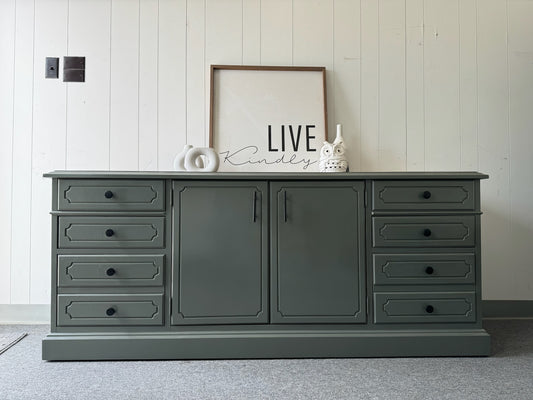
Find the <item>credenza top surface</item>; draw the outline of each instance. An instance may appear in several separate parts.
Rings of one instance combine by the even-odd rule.
[[[482,173],[470,171],[446,172],[361,172],[335,173],[318,173],[314,172],[304,173],[285,173],[227,172],[206,173],[170,171],[116,171],[94,170],[56,170],[44,174],[43,176],[52,178],[99,179],[105,178],[114,179],[128,178],[133,179],[148,179],[211,180],[325,180],[361,180],[370,179],[377,180],[414,179],[427,180],[450,179],[487,179],[488,175]]]

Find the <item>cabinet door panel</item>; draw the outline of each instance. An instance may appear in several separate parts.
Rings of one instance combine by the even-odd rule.
[[[227,324],[260,323],[268,322],[267,291],[267,185],[263,182],[174,182],[174,227],[173,306],[172,324]]]
[[[272,321],[278,323],[361,323],[366,321],[364,274],[364,210],[363,206],[364,184],[360,182],[314,182],[304,183],[287,182],[271,184],[272,224],[272,254],[271,258],[272,272],[272,296],[271,301]]]

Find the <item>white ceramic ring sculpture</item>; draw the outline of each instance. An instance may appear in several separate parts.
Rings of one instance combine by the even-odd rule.
[[[185,145],[183,149],[176,157],[174,163],[174,169],[178,171],[184,171],[186,170],[185,165],[185,157],[187,153],[194,146],[190,145]]]
[[[217,153],[211,148],[192,148],[187,151],[185,156],[185,160],[184,165],[186,170],[190,171],[201,172],[214,172],[218,170],[219,164],[219,159]],[[205,165],[203,167],[197,166],[202,164],[197,163],[199,157],[204,156],[206,159]]]

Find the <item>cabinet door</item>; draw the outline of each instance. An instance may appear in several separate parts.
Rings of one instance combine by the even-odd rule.
[[[173,242],[174,252],[173,271],[172,324],[239,324],[268,322],[267,291],[268,284],[267,267],[267,214],[267,184],[263,182],[176,182],[173,186]]]
[[[366,304],[364,270],[364,182],[281,182],[271,184],[271,203],[273,207],[271,218],[272,228],[271,244],[272,248],[271,262],[272,268],[271,300],[272,322],[277,323],[361,323],[366,322]]]

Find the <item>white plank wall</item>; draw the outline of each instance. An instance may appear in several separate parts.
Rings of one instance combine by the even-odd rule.
[[[486,216],[483,220],[483,240],[490,245],[484,247],[484,260],[489,263],[485,273],[485,283],[486,293],[492,293],[495,298],[504,298],[508,293],[512,295],[521,278],[532,280],[531,276],[517,276],[518,270],[517,265],[528,260],[518,260],[511,239],[511,219],[510,152],[510,122],[509,108],[511,101],[509,97],[508,32],[508,17],[507,2],[503,0],[478,1],[477,18],[477,55],[478,63],[477,74],[478,96],[478,144],[479,156],[478,169],[490,172],[491,180],[483,183],[485,200],[483,205]],[[530,291],[522,294],[526,296],[533,296]],[[531,165],[525,164],[521,167],[531,169]],[[512,196],[521,196],[519,192]],[[523,182],[525,186],[532,184]]]
[[[12,216],[13,151],[14,121],[14,71],[15,49],[15,29],[16,7],[15,0],[11,1],[0,1],[0,57],[2,61],[0,65],[0,185],[3,189],[0,193],[0,303],[5,304],[11,303],[11,286],[12,276],[11,272]]]
[[[15,45],[13,115],[11,211],[11,302],[22,304],[30,302],[31,262],[31,243],[28,239],[31,229],[32,168],[33,130],[34,59],[34,43],[35,5],[32,0],[17,0],[15,18]]]
[[[139,20],[140,7],[139,0],[112,0],[111,5],[110,40],[110,87],[109,94],[110,98],[109,113],[109,161],[110,169],[117,170],[139,170],[139,85],[140,25]]]
[[[334,137],[336,123],[342,123],[350,152],[351,171],[476,170],[490,174],[490,179],[482,182],[483,298],[491,300],[533,300],[533,278],[530,251],[533,226],[533,159],[530,155],[533,145],[533,40],[533,0],[55,0],[0,0],[0,8],[0,218],[0,304],[44,304],[49,302],[50,181],[42,178],[42,173],[54,169],[172,170],[173,160],[184,144],[208,145],[209,97],[209,66],[215,64],[284,65],[317,65],[327,67],[329,136]],[[44,58],[68,56],[86,56],[86,83],[71,83],[44,79]]]
[[[406,0],[405,20],[406,22],[405,67],[406,101],[406,169],[413,171],[423,171],[425,168],[425,112],[424,104],[425,100],[424,91],[425,76],[424,71],[424,0]]]
[[[533,234],[533,214],[532,210],[533,186],[532,150],[533,146],[533,115],[532,111],[533,99],[533,45],[531,24],[533,20],[533,1],[516,1],[509,3],[508,10],[509,31],[508,36],[509,100],[509,115],[510,119],[509,134],[510,204],[510,237],[512,245],[512,253],[515,263],[513,270],[513,279],[512,288],[520,293],[533,293],[532,265],[530,261],[531,255],[531,245]]]
[[[31,254],[30,291],[30,303],[42,303],[49,298],[49,287],[50,273],[49,269],[43,267],[50,258],[50,249],[51,233],[48,227],[51,219],[49,214],[50,208],[50,202],[44,200],[51,197],[52,190],[49,180],[41,178],[44,170],[65,169],[66,155],[65,147],[67,131],[66,127],[67,93],[66,85],[58,85],[56,80],[42,79],[44,67],[41,63],[35,62],[34,74],[33,117],[32,185],[31,208],[31,230],[29,235]],[[68,0],[55,0],[48,2],[35,1],[35,60],[42,60],[49,56],[60,57],[67,54],[67,30]]]
[[[158,170],[158,89],[159,33],[159,4],[158,0],[141,0],[139,7],[139,52],[138,57],[139,67],[138,86],[139,90],[138,99],[139,103],[138,117],[139,141],[138,146],[139,156],[138,160],[139,166],[139,170]]]

